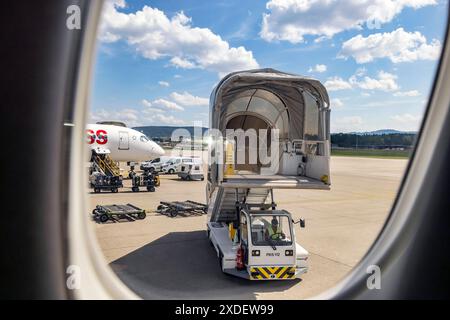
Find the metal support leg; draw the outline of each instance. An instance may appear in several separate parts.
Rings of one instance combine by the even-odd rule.
[[[270,189],[271,201],[272,210],[275,210],[276,208],[276,203],[274,201],[273,189]]]

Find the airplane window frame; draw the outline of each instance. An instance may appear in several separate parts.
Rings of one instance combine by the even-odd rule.
[[[70,261],[84,270],[83,284],[80,289],[72,293],[75,299],[141,299],[126,284],[122,282],[107,264],[98,244],[87,215],[87,193],[84,185],[88,178],[83,166],[86,153],[84,142],[84,126],[86,122],[88,110],[86,102],[89,96],[92,79],[96,42],[96,31],[99,25],[102,2],[97,1],[87,5],[89,9],[83,43],[80,53],[80,59],[74,105],[74,129],[71,139],[71,152],[69,178],[69,219],[68,224]],[[413,223],[411,213],[419,192],[428,170],[442,131],[445,130],[444,125],[450,101],[450,90],[446,92],[446,84],[450,83],[450,57],[448,15],[447,24],[443,41],[443,48],[431,89],[428,104],[423,117],[417,140],[394,202],[383,227],[366,254],[347,276],[332,288],[323,293],[311,298],[316,299],[339,299],[357,296],[361,297],[376,296],[377,292],[364,290],[367,276],[366,270],[368,266],[384,261],[392,260],[399,241],[411,236],[400,232],[406,226]]]

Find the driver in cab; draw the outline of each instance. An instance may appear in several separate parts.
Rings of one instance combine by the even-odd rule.
[[[282,232],[280,227],[279,226],[278,220],[274,217],[272,220],[270,225],[268,225],[265,231],[265,236],[266,240],[280,240],[285,239],[285,234]]]

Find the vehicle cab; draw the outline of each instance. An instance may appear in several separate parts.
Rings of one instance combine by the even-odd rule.
[[[223,272],[252,280],[285,280],[294,279],[307,272],[308,268],[307,262],[308,253],[305,249],[295,242],[295,235],[294,224],[290,213],[284,210],[255,210],[241,209],[239,226],[225,223],[208,223],[208,233],[211,241],[216,249]]]

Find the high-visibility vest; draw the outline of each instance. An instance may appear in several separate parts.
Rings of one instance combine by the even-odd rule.
[[[276,230],[274,230],[272,225],[269,225],[268,230],[270,239],[272,236],[273,235],[279,233],[280,233],[279,230],[278,226],[277,225]]]

